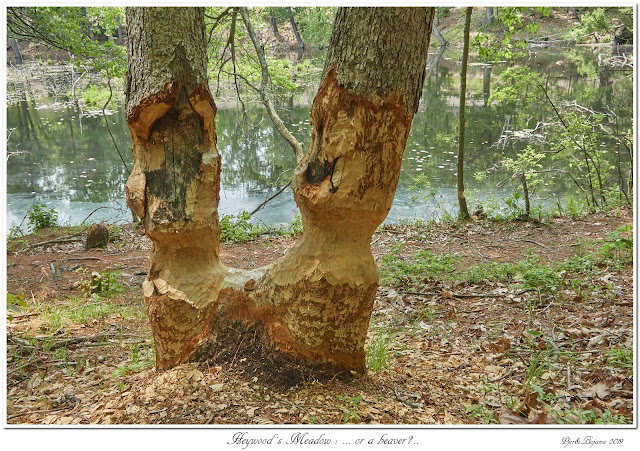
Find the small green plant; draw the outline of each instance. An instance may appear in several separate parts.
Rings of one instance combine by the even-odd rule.
[[[526,370],[523,384],[525,388],[534,388],[535,382],[537,382],[541,375],[548,369],[551,364],[550,358],[552,353],[549,349],[538,350],[534,350],[533,345],[533,339],[528,337],[530,349],[532,352],[527,370]],[[540,335],[538,331],[528,331],[528,334],[534,338]]]
[[[17,314],[21,313],[23,309],[26,309],[27,305],[24,299],[24,296],[20,295],[14,295],[7,292],[7,317],[8,321],[13,321],[14,317],[14,313]]]
[[[386,368],[390,365],[389,358],[390,351],[389,348],[392,340],[390,334],[386,331],[379,331],[370,341],[366,348],[366,359],[367,367],[374,372],[378,372]]]
[[[603,246],[602,251],[605,257],[612,257],[617,260],[621,260],[623,255],[631,256],[633,249],[633,239],[632,230],[633,228],[631,224],[627,224],[618,228],[608,236],[606,244]]]
[[[607,360],[608,364],[621,368],[629,372],[632,377],[633,375],[633,347],[623,347],[619,348],[616,348],[606,351]]]
[[[62,307],[54,305],[46,304],[42,304],[40,310],[41,328],[53,334],[61,330],[65,324],[64,311]]]
[[[50,227],[57,225],[58,213],[53,209],[46,210],[46,205],[42,204],[33,204],[29,210],[27,214],[29,224],[33,230]]]
[[[289,224],[285,224],[275,231],[278,235],[293,236],[299,235],[303,230],[303,226],[302,217],[300,214],[296,214],[293,220]]]
[[[117,279],[120,275],[120,271],[110,269],[106,268],[99,273],[96,277],[92,279],[91,287],[92,291],[95,289],[99,288],[97,291],[107,296],[124,290],[123,286],[117,282]]]
[[[69,319],[76,324],[86,324],[95,319],[105,319],[114,312],[115,309],[109,304],[90,302],[86,304],[78,306],[69,312]]]
[[[634,419],[621,414],[612,414],[607,408],[603,413],[601,417],[595,419],[595,424],[632,424]]]
[[[151,352],[149,356],[143,359],[140,358],[140,354],[142,346],[141,342],[130,347],[129,351],[130,355],[129,363],[121,366],[111,374],[115,377],[121,377],[130,372],[138,372],[152,364],[155,360],[155,352],[153,347],[151,347]]]
[[[481,262],[471,267],[465,274],[465,278],[469,283],[494,282],[507,282],[511,281],[517,272],[518,269],[516,265],[509,263],[502,263],[494,261],[490,261],[488,262]]]
[[[122,274],[119,270],[113,270],[109,268],[106,268],[99,272],[92,272],[90,276],[82,281],[80,287],[89,295],[91,295],[92,299],[97,299],[100,295],[109,296],[124,290],[124,286],[117,282],[117,278]],[[78,270],[84,274],[88,273],[86,269],[82,268]]]
[[[24,237],[24,233],[20,227],[20,226],[15,225],[10,228],[8,236],[8,239],[11,240],[15,239],[19,237]]]
[[[547,293],[556,291],[558,289],[560,282],[557,273],[553,268],[542,265],[529,267],[522,275],[523,285],[524,289],[531,289],[535,290],[539,293]]]
[[[221,234],[220,239],[223,242],[244,243],[257,237],[266,232],[266,228],[263,226],[253,224],[250,222],[251,216],[248,212],[244,211],[236,216],[232,215],[224,215],[220,221]]]
[[[351,397],[347,398],[341,395],[336,396],[346,405],[346,411],[343,415],[343,423],[347,423],[352,420],[356,423],[360,423],[360,417],[361,413],[359,409],[359,404],[362,399],[362,395],[355,397]]]
[[[577,200],[572,194],[565,199],[564,211],[566,215],[573,219],[578,219],[584,215],[588,210],[588,206],[585,202],[581,200]]]
[[[484,405],[478,404],[474,404],[464,408],[465,411],[470,417],[475,418],[484,424],[498,423],[498,419],[497,421],[493,410],[489,409]]]

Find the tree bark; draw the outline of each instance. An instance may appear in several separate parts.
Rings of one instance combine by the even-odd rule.
[[[291,26],[297,42],[299,55],[301,55],[304,51],[304,44],[302,39],[299,33],[297,25],[295,21],[291,7],[287,7],[287,10],[289,14],[289,18]]]
[[[447,46],[447,42],[446,41],[437,27],[434,25],[432,30],[434,35],[438,40],[440,45],[439,49],[443,49]]]
[[[462,60],[459,111],[459,135],[457,167],[457,192],[461,219],[466,219],[470,218],[464,192],[464,156],[465,124],[466,85],[466,78],[468,62],[470,26],[472,7],[467,7],[466,12],[464,35],[464,43]]]
[[[16,65],[22,65],[23,63],[23,59],[17,42],[15,38],[10,38],[10,45],[14,53],[16,60]]]
[[[273,36],[276,38],[280,38],[280,35],[278,30],[277,23],[273,15],[274,14],[269,13],[269,18]]]
[[[492,24],[493,23],[495,19],[494,14],[493,7],[486,7],[485,10],[485,23],[490,24]]]
[[[156,347],[157,367],[166,369],[203,353],[216,344],[230,323],[238,323],[256,328],[270,352],[308,364],[323,364],[361,372],[365,370],[364,345],[378,282],[378,272],[369,245],[372,234],[388,213],[397,185],[404,148],[421,93],[434,8],[348,8],[339,10],[329,50],[323,81],[312,107],[313,127],[310,150],[296,167],[292,187],[303,218],[304,234],[288,253],[268,266],[249,271],[227,268],[219,262],[219,229],[217,209],[219,198],[220,158],[217,150],[214,119],[216,108],[207,85],[203,10],[198,8],[126,8],[130,59],[127,77],[127,119],[133,139],[134,168],[126,186],[128,205],[142,218],[146,233],[153,242],[149,271],[142,288]]]
[[[490,97],[491,79],[491,75],[492,65],[488,64],[483,67],[483,87],[484,105],[488,107],[488,101]]]

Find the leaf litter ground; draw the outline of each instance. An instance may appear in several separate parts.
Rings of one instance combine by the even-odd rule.
[[[131,225],[112,230],[112,240],[106,249],[84,251],[82,228],[49,230],[7,243],[7,290],[24,297],[25,304],[7,325],[7,419],[10,424],[462,424],[626,423],[633,420],[633,271],[631,254],[622,250],[603,258],[602,249],[615,231],[632,224],[632,212],[621,210],[574,219],[557,217],[544,223],[526,221],[384,226],[373,236],[372,247],[386,284],[378,289],[367,345],[369,370],[365,376],[349,379],[316,374],[296,367],[274,368],[252,344],[252,336],[239,336],[237,349],[203,363],[190,363],[161,373],[153,368],[153,344],[139,289],[146,270],[149,241]],[[226,265],[247,268],[263,265],[284,254],[296,238],[266,237],[244,244],[222,245],[221,256]],[[103,280],[103,292],[89,293],[96,280]],[[440,272],[435,271],[443,253],[450,257]],[[491,271],[491,267],[513,272],[509,278]],[[419,255],[432,257],[415,271]]]

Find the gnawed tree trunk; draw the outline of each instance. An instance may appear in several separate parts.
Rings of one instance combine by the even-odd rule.
[[[325,364],[361,372],[365,369],[364,343],[379,277],[369,244],[372,235],[390,209],[398,181],[403,152],[422,89],[434,8],[340,8],[328,52],[323,82],[312,106],[313,129],[310,150],[296,167],[292,187],[303,218],[304,234],[287,254],[270,265],[250,271],[227,268],[219,262],[219,229],[217,211],[221,161],[216,148],[214,118],[216,109],[206,84],[203,10],[186,8],[127,8],[130,59],[127,95],[127,118],[134,142],[134,169],[126,185],[128,205],[141,217],[153,244],[149,273],[142,287],[156,346],[157,367],[166,368],[187,360],[224,334],[224,325],[237,322],[256,326],[273,352],[308,363]]]
[[[129,61],[126,84],[126,112],[133,143],[134,166],[125,187],[128,205],[143,222],[146,233],[153,242],[148,276],[142,288],[155,340],[157,363],[161,368],[186,360],[199,342],[209,332],[209,322],[198,318],[209,301],[209,289],[219,286],[224,279],[224,270],[218,261],[219,241],[218,215],[220,159],[216,146],[215,122],[216,106],[210,94],[206,73],[206,43],[204,23],[204,8],[126,8]]]

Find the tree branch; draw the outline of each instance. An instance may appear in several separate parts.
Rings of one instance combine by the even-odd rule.
[[[111,131],[105,111],[112,98],[113,93],[112,92],[111,82],[110,75],[108,69],[105,69],[107,77],[107,83],[110,93],[109,97],[102,109],[103,116],[109,134],[116,150],[128,174],[132,174],[128,167],[119,148]]]
[[[276,128],[291,147],[295,153],[298,163],[304,155],[301,145],[287,128],[277,113],[270,94],[270,78],[267,64],[263,49],[258,40],[249,18],[247,8],[243,7],[240,10],[245,26],[250,37],[259,60],[261,68],[262,76],[261,86],[258,90],[262,101],[265,106],[270,117]]]
[[[290,181],[285,185],[276,193],[267,199],[259,205],[251,212],[248,214],[251,216],[261,209],[264,205],[283,192],[284,192],[287,187],[291,185],[291,181]]]

